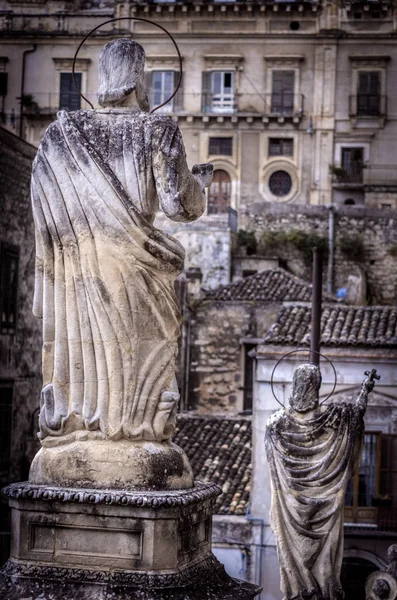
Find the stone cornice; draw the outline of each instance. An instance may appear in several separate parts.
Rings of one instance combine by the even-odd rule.
[[[66,69],[71,71],[73,63],[73,58],[53,58],[52,59],[54,63],[57,70],[61,70]],[[91,59],[87,58],[81,58],[76,60],[76,63],[75,67],[77,71],[87,71],[90,63],[91,63]]]
[[[133,491],[68,488],[62,488],[43,485],[33,485],[28,482],[8,484],[2,491],[5,496],[12,499],[38,500],[52,502],[87,504],[98,504],[132,506],[154,508],[168,508],[191,505],[209,499],[214,498],[221,493],[220,487],[214,483],[196,482],[192,489],[161,492],[157,491]]]

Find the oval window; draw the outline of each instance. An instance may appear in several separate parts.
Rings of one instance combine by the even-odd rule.
[[[285,171],[280,170],[274,172],[269,179],[269,188],[273,195],[280,197],[288,195],[292,188],[292,180],[290,175]]]

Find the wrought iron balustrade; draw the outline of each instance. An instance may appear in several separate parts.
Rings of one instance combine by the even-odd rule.
[[[378,117],[386,116],[387,112],[387,95],[371,94],[363,94],[359,94],[351,95],[349,98],[349,115],[354,117],[359,116],[380,116]]]

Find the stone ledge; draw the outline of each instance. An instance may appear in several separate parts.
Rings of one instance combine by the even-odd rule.
[[[83,504],[99,504],[129,506],[156,508],[186,506],[195,504],[219,495],[222,489],[216,484],[196,481],[194,487],[187,490],[163,491],[140,491],[134,492],[119,490],[104,490],[69,488],[60,488],[42,485],[33,485],[28,482],[10,484],[1,491],[5,496],[12,499],[41,500],[51,502],[67,502]]]

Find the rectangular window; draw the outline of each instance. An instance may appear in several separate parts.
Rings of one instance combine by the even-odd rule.
[[[229,137],[209,137],[209,155],[221,155],[232,156],[232,146],[233,138]]]
[[[174,90],[174,71],[152,71],[151,92],[151,108],[160,105],[168,99],[172,94]],[[161,112],[173,112],[173,100],[161,108]]]
[[[354,475],[348,484],[345,497],[345,521],[354,522],[371,522],[375,519],[374,500],[377,496],[379,491],[380,454],[381,446],[381,433],[368,433],[366,432],[364,436],[364,443],[362,457],[359,472]]]
[[[295,75],[295,71],[291,70],[273,70],[272,77],[271,113],[285,115],[292,115],[294,108],[294,95]]]
[[[293,138],[269,138],[269,156],[293,156]]]
[[[210,74],[210,93],[209,104],[211,112],[220,113],[229,113],[234,111],[234,72],[230,71],[212,71]]]
[[[381,88],[381,71],[358,71],[357,94],[357,114],[367,116],[378,115],[380,114],[381,100],[380,92]]]
[[[13,387],[0,387],[0,472],[4,473],[8,473],[10,468],[11,444],[12,418],[12,409]]]
[[[80,110],[81,106],[81,98],[75,87],[73,82],[72,73],[60,73],[60,99],[59,106],[60,110],[73,111]],[[75,77],[76,83],[81,91],[82,74],[80,73],[75,73]]]
[[[0,96],[4,97],[5,96],[7,95],[8,87],[8,73],[4,72],[0,72]]]
[[[363,154],[364,156],[363,148],[342,148],[342,166],[343,172],[342,181],[346,183],[362,183],[363,179]]]
[[[15,330],[16,325],[17,307],[18,279],[19,255],[19,251],[16,247],[3,244],[1,248],[1,266],[0,264],[1,274],[0,302],[1,320],[1,330]]]

